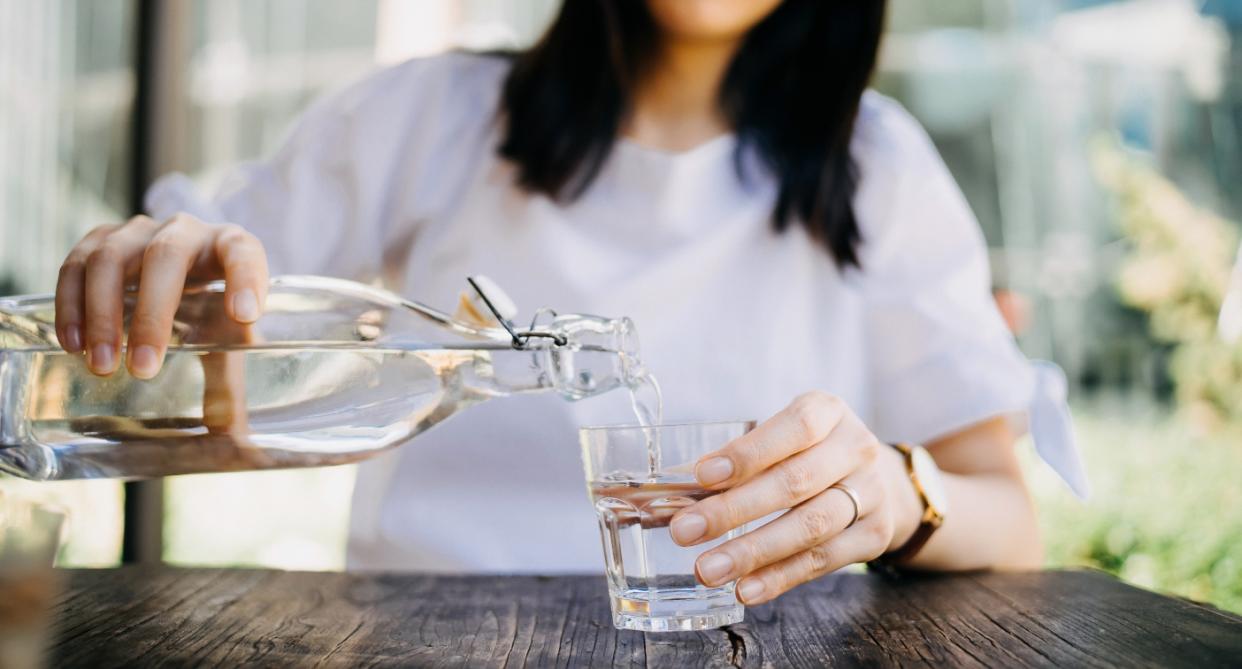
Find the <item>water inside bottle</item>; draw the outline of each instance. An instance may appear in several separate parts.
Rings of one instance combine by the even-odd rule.
[[[386,347],[265,345],[242,349],[169,350],[162,373],[147,382],[131,378],[123,367],[107,379],[87,373],[80,356],[50,350],[21,357],[23,386],[9,389],[26,400],[21,410],[24,448],[9,448],[1,466],[9,472],[36,479],[167,476],[172,474],[336,465],[358,461],[403,442],[467,407],[492,398],[547,390],[541,379],[530,374],[531,354],[502,346],[471,345],[475,348],[432,346]],[[605,351],[578,351],[578,361],[615,355]]]
[[[30,440],[43,446],[29,452],[28,469],[39,478],[145,477],[181,473],[334,465],[356,461],[430,426],[479,397],[453,392],[443,379],[466,371],[480,352],[439,349],[357,349],[271,346],[229,351],[169,351],[162,373],[150,381],[136,381],[122,368],[106,379],[88,376],[79,357],[51,351],[31,358],[28,422]]]

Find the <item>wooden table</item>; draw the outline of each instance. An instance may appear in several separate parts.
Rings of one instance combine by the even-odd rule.
[[[705,633],[647,634],[613,629],[602,577],[517,577],[304,573],[256,570],[150,569],[128,568],[69,572],[68,587],[60,599],[51,666],[223,665],[301,666],[426,665],[455,666],[803,666],[844,665],[1039,666],[1221,666],[1242,664],[1242,618],[1206,606],[1135,589],[1103,574],[1083,571],[920,577],[894,583],[870,574],[836,574],[802,587],[770,604],[748,610],[745,622]]]

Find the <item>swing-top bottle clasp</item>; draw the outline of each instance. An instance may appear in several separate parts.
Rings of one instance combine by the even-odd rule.
[[[462,302],[472,321],[486,320],[498,322],[509,336],[512,350],[538,352],[539,364],[563,395],[573,398],[592,396],[605,388],[639,384],[648,376],[640,360],[637,334],[633,322],[627,317],[609,318],[577,313],[560,314],[546,307],[536,311],[526,329],[514,328],[513,321],[519,309],[501,288],[485,276],[476,275],[467,279],[478,298]]]
[[[550,309],[544,308],[536,312],[529,327],[523,330],[516,330],[511,319],[517,314],[516,304],[493,282],[485,276],[473,276],[466,279],[498,323],[502,326],[511,337],[512,347],[516,350],[527,350],[531,338],[549,338],[555,346],[562,347],[568,344],[568,339],[564,334],[538,329],[537,324],[539,318],[546,315],[557,316],[556,312]]]

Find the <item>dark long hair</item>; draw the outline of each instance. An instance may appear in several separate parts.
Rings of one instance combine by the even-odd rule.
[[[719,106],[739,139],[737,163],[740,172],[742,151],[752,147],[780,184],[772,220],[776,231],[784,231],[795,219],[825,246],[839,266],[858,265],[859,230],[851,202],[858,178],[848,148],[861,97],[874,70],[887,0],[785,0],[747,34],[725,74],[719,94]],[[518,166],[518,186],[562,200],[576,198],[591,184],[609,155],[631,103],[636,83],[657,55],[659,31],[643,0],[565,0],[555,21],[537,45],[517,56],[504,87],[500,109],[506,129],[498,152]]]

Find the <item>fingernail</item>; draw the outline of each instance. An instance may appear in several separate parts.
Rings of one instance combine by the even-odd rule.
[[[233,312],[236,319],[243,322],[249,323],[258,320],[259,316],[259,307],[257,298],[254,292],[248,289],[245,289],[238,292],[233,299]]]
[[[65,327],[65,349],[72,352],[80,352],[83,347],[81,329],[76,325],[71,324]]]
[[[97,374],[109,374],[114,370],[113,355],[113,348],[107,344],[96,344],[89,352],[87,358],[88,365],[93,372]]]
[[[711,585],[726,580],[734,567],[734,562],[729,555],[721,553],[712,553],[701,558],[698,563],[699,574],[705,584]]]
[[[159,355],[155,348],[149,345],[140,345],[129,352],[129,361],[132,374],[136,377],[142,379],[150,379],[157,374],[159,366]]]
[[[705,518],[697,514],[689,513],[677,517],[670,523],[670,532],[677,543],[685,545],[698,539],[705,533],[707,525]]]
[[[738,598],[744,603],[752,602],[761,597],[765,589],[763,582],[758,579],[747,579],[738,584],[737,589]]]
[[[713,457],[698,464],[695,472],[697,480],[704,485],[713,485],[724,481],[733,475],[734,468],[730,459],[725,457]]]

